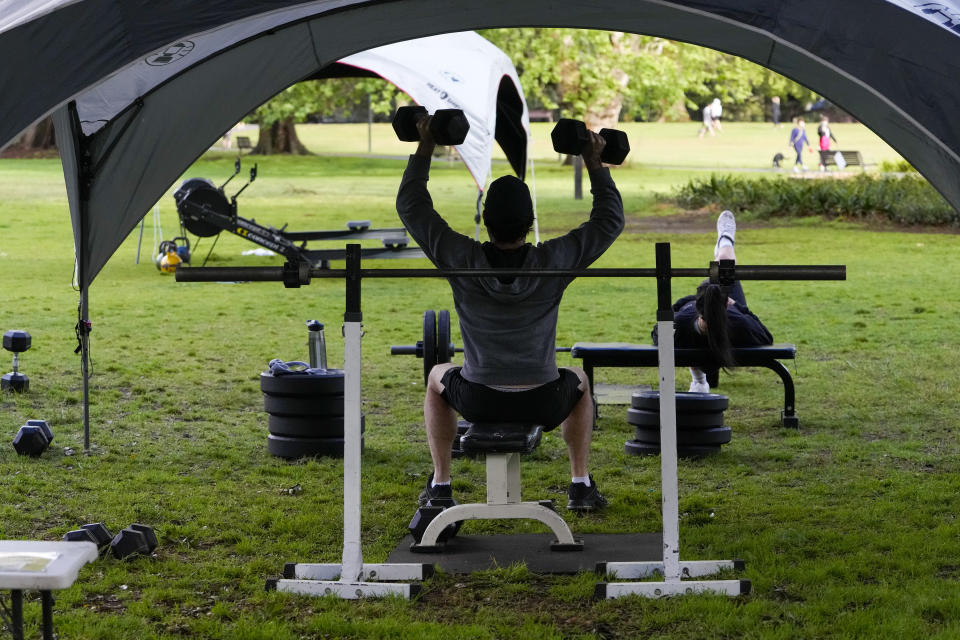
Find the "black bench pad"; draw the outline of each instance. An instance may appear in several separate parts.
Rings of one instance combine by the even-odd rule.
[[[540,443],[542,435],[542,427],[537,425],[518,423],[475,423],[461,436],[460,445],[462,451],[474,453],[510,453],[514,452],[525,453],[532,452]]]
[[[571,350],[571,357],[592,361],[593,366],[645,366],[654,367],[658,365],[658,347],[654,345],[646,345],[626,343],[603,343],[579,342],[574,344]],[[771,360],[795,359],[796,353],[796,345],[784,343],[764,346],[733,349],[733,356],[737,366],[764,366]],[[687,366],[710,365],[714,359],[707,349],[674,349],[674,356],[676,366]]]

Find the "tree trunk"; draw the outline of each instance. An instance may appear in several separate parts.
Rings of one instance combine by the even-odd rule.
[[[0,154],[4,157],[29,157],[54,155],[56,147],[53,120],[49,117],[44,119],[27,129],[16,142],[12,144]]]
[[[297,135],[292,117],[274,123],[266,128],[261,123],[258,143],[250,154],[265,155],[282,154],[311,155],[310,151],[302,144]]]

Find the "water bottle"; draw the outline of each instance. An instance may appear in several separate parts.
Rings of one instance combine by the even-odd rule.
[[[320,322],[316,320],[309,320],[306,324],[308,331],[309,362],[311,368],[326,370],[327,366],[325,338],[324,335],[324,325]]]

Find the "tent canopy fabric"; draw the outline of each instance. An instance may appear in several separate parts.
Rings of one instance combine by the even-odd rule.
[[[394,84],[431,113],[438,109],[462,109],[471,125],[465,142],[456,148],[479,188],[484,190],[489,174],[494,140],[500,141],[501,136],[496,136],[497,126],[503,117],[510,120],[507,130],[511,132],[501,144],[515,172],[522,179],[525,173],[526,147],[529,134],[529,115],[513,63],[502,51],[474,32],[463,32],[426,37],[376,48],[349,56],[319,71],[314,77],[346,74],[344,66],[372,73]],[[520,95],[520,112],[506,108]]]
[[[125,0],[0,0],[0,147],[7,144],[32,123],[56,111],[59,137],[77,134],[75,159],[64,166],[84,287],[89,284],[112,253],[174,179],[228,127],[281,89],[348,55],[393,42],[480,27],[564,26],[636,32],[691,42],[744,57],[810,87],[866,124],[916,167],[956,208],[960,209],[960,128],[955,125],[960,108],[960,6],[956,0],[936,3],[905,0],[669,0],[491,0],[481,3],[464,0],[322,0],[293,2],[282,0]],[[122,91],[128,105],[114,114],[104,98]],[[77,115],[71,119],[67,106],[75,100]]]

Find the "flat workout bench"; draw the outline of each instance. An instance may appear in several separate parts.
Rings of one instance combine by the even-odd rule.
[[[658,367],[657,346],[625,343],[600,343],[578,342],[571,348],[571,357],[583,359],[583,368],[589,379],[591,395],[594,391],[594,367]],[[796,348],[794,344],[775,344],[773,345],[732,349],[733,357],[737,367],[763,367],[771,369],[780,376],[784,387],[784,408],[781,414],[781,426],[799,428],[799,420],[795,411],[795,388],[790,372],[780,360],[795,360]],[[675,366],[686,367],[710,366],[713,361],[710,351],[703,349],[674,349]]]

